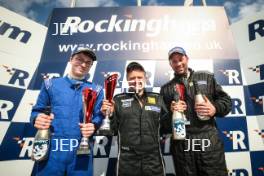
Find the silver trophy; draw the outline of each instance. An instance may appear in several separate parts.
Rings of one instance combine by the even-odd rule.
[[[97,95],[97,92],[91,89],[87,88],[85,88],[82,93],[83,111],[83,123],[90,123],[91,121],[92,114]],[[82,137],[81,142],[77,151],[78,156],[79,155],[84,154],[90,154],[89,138],[86,137]]]
[[[114,93],[114,91],[116,87],[118,76],[118,74],[114,73],[116,74],[108,75],[104,82],[105,89],[105,93],[106,101],[107,99],[110,103],[112,101]],[[110,128],[110,122],[109,118],[110,114],[110,109],[107,109],[105,118],[104,118],[101,126],[99,130],[98,131],[98,135],[108,136],[113,134]]]

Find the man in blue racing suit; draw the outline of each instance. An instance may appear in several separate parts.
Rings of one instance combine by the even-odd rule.
[[[44,82],[42,86],[36,103],[32,110],[30,121],[36,129],[46,129],[50,128],[52,133],[50,149],[48,158],[45,160],[37,163],[37,175],[43,175],[45,176],[50,175],[62,176],[66,175],[91,176],[93,175],[93,158],[92,153],[89,155],[81,155],[79,156],[76,154],[81,137],[90,137],[90,144],[92,150],[92,139],[91,137],[95,131],[100,126],[103,117],[100,111],[103,99],[103,88],[86,80],[86,76],[96,58],[95,52],[87,48],[77,48],[72,54],[69,61],[71,68],[67,76],[59,78],[47,79]],[[93,111],[91,123],[80,123],[83,121],[82,90],[87,87],[97,91],[97,96]],[[44,114],[43,112],[47,106],[51,106],[51,114],[49,115]]]

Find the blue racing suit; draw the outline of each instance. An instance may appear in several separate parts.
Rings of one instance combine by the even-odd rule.
[[[83,121],[82,90],[87,87],[91,88],[97,92],[97,98],[94,107],[92,119],[92,123],[94,124],[96,129],[100,127],[102,121],[103,115],[100,110],[104,96],[102,87],[94,84],[85,80],[80,81],[71,79],[68,76],[60,78],[56,78],[45,80],[42,86],[35,106],[33,106],[30,121],[34,126],[35,119],[39,113],[41,113],[47,106],[51,106],[51,111],[54,115],[54,118],[51,124],[51,142],[48,160],[38,162],[36,170],[37,170],[37,175],[62,176],[66,175],[91,176],[93,175],[93,158],[92,153],[89,155],[78,155],[76,154],[81,137],[81,133],[79,123]],[[91,151],[93,146],[93,140],[91,136],[89,139]]]

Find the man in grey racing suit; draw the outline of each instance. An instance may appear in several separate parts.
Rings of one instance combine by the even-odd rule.
[[[218,130],[217,132],[215,117],[222,117],[228,114],[231,109],[231,100],[227,93],[223,91],[220,85],[218,85],[213,75],[208,72],[194,71],[188,67],[188,61],[189,59],[184,49],[180,47],[174,47],[169,52],[169,59],[170,65],[174,71],[174,78],[170,81],[161,87],[161,94],[167,107],[171,112],[175,110],[184,111],[187,119],[189,123],[186,123],[186,140],[175,140],[171,139],[171,151],[173,158],[175,170],[177,176],[227,176],[227,171],[225,159],[223,143],[219,137]],[[173,99],[175,83],[179,84],[183,84],[185,88],[185,100],[181,100],[176,103]],[[204,97],[205,101],[202,103],[195,103],[195,91],[194,84],[197,83]],[[166,127],[162,129],[170,133],[172,132],[171,126],[171,118],[167,120]],[[200,120],[197,115],[198,115],[211,117],[207,120]],[[208,147],[203,148],[203,141],[207,140]],[[190,146],[195,141],[196,143],[194,150]]]

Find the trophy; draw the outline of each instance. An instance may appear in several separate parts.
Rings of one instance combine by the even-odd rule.
[[[91,118],[92,116],[93,110],[97,95],[97,92],[91,89],[87,88],[84,88],[82,92],[83,112],[83,123],[89,123],[91,122]],[[78,156],[79,155],[84,154],[90,154],[89,140],[90,139],[86,137],[82,137],[80,145],[77,151]]]
[[[105,88],[105,96],[107,101],[111,102],[113,97],[115,88],[117,83],[118,74],[115,73],[115,74],[110,75],[108,74],[106,79],[105,80],[104,84]],[[112,133],[110,127],[110,122],[109,118],[110,114],[110,109],[109,107],[106,111],[106,115],[99,130],[98,129],[98,134],[101,135],[105,136],[112,135]]]

